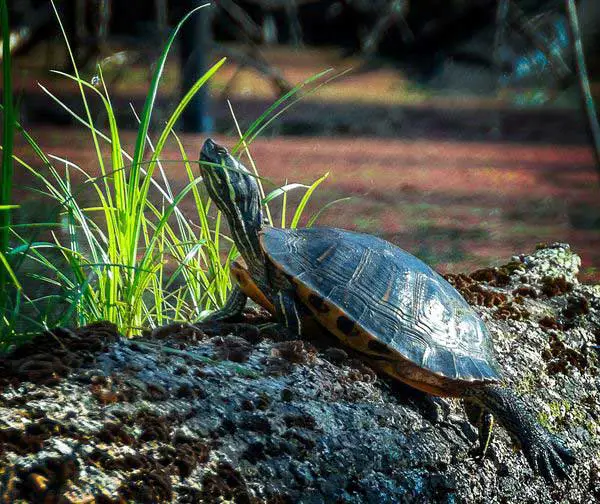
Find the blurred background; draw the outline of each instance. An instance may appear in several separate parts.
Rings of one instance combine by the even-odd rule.
[[[182,95],[207,68],[225,55],[228,61],[188,109],[179,128],[185,145],[194,157],[208,133],[230,147],[238,137],[229,102],[242,131],[274,101],[300,83],[330,68],[314,93],[315,83],[299,91],[304,98],[276,119],[250,147],[260,174],[279,186],[287,181],[309,183],[327,172],[331,173],[309,202],[315,211],[334,199],[352,197],[324,211],[318,223],[377,234],[411,252],[443,272],[460,272],[507,262],[512,255],[531,251],[540,242],[566,241],[583,257],[583,280],[600,280],[600,179],[573,56],[569,20],[564,1],[544,0],[217,0],[194,14],[183,30],[168,61],[153,117],[154,127],[161,127]],[[107,0],[55,0],[83,79],[97,86],[100,65],[120,125],[128,142],[135,142],[136,111],[141,111],[154,67],[172,28],[188,10],[205,2],[154,0],[111,1]],[[57,20],[48,0],[9,0],[15,96],[20,121],[45,151],[93,171],[95,156],[89,133],[43,91],[49,90],[75,111],[83,111],[77,86],[50,73],[50,69],[72,71]],[[600,69],[600,1],[578,0],[577,10],[593,96],[598,100]],[[29,186],[35,182],[16,167],[16,194],[24,221],[43,211]],[[179,162],[165,165],[174,187],[187,181]],[[36,165],[30,146],[17,134],[16,154]],[[100,103],[91,103],[97,126],[105,130],[108,124]],[[178,159],[177,146],[169,146],[162,158]]]

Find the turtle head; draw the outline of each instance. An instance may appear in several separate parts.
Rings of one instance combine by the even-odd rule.
[[[240,252],[248,264],[262,263],[262,255],[259,243],[258,236],[262,223],[261,197],[258,185],[255,178],[242,163],[237,160],[224,148],[209,138],[205,141],[200,154],[200,171],[209,196],[218,208],[227,218],[233,238]]]

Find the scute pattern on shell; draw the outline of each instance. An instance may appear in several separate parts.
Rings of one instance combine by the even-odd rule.
[[[469,381],[498,381],[501,375],[495,360],[491,338],[484,324],[458,292],[438,274],[417,258],[384,240],[368,235],[332,228],[314,228],[291,230],[266,227],[263,232],[262,243],[266,253],[275,266],[347,314],[349,318],[394,351],[432,373],[448,378]]]

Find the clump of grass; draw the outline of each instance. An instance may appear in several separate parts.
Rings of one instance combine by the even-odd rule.
[[[212,218],[211,205],[199,189],[201,179],[194,175],[195,157],[192,161],[173,129],[180,115],[194,95],[225,62],[222,58],[200,78],[174,109],[155,142],[150,139],[149,130],[158,87],[169,51],[181,26],[199,7],[186,15],[175,28],[159,58],[141,114],[134,149],[130,156],[123,147],[116,117],[100,67],[92,85],[79,74],[65,31],[53,5],[73,67],[73,74],[55,72],[76,85],[80,95],[84,113],[77,114],[43,86],[43,90],[60,106],[89,130],[98,165],[99,176],[92,176],[84,169],[60,157],[46,155],[38,144],[16,121],[11,111],[5,108],[4,119],[11,129],[23,135],[45,168],[41,170],[12,154],[12,148],[4,148],[3,155],[25,169],[41,183],[43,195],[55,202],[61,224],[60,231],[51,231],[48,240],[31,240],[24,236],[18,226],[5,226],[6,247],[0,258],[15,257],[26,258],[44,272],[29,275],[50,287],[52,294],[33,300],[27,299],[36,314],[30,321],[45,328],[59,324],[85,324],[98,320],[113,321],[125,335],[132,335],[147,327],[154,327],[171,320],[196,320],[208,311],[222,306],[230,289],[229,266],[238,253],[231,241],[221,230],[221,214]],[[248,145],[272,120],[297,101],[296,92],[323,75],[319,75],[297,86],[295,92],[286,94],[253,123],[237,145],[251,158]],[[188,180],[184,188],[176,194],[172,191],[160,157],[170,137],[177,145]],[[286,225],[287,191],[304,188],[306,192],[295,210],[289,225],[296,227],[309,199],[326,175],[310,185],[288,184],[263,197],[266,206],[282,194],[282,226]],[[90,111],[90,95],[101,101],[108,119],[108,133],[98,130]],[[193,219],[181,213],[180,204],[187,195],[193,198],[196,210]],[[96,203],[86,203],[81,196],[86,189],[95,195]],[[84,176],[84,183],[76,187],[72,181],[74,175]],[[7,229],[18,244],[9,250]],[[105,159],[102,142],[110,146],[110,157]],[[58,314],[51,308],[62,304],[68,307]],[[310,218],[307,224],[311,226],[325,207]],[[12,274],[13,283],[18,286],[17,275]],[[52,221],[37,225],[56,226]],[[37,308],[45,302],[46,310]]]
[[[46,189],[46,194],[60,204],[62,218],[66,225],[66,239],[53,232],[51,242],[30,243],[29,256],[53,274],[39,280],[60,283],[70,304],[77,324],[85,324],[95,320],[109,320],[116,323],[125,334],[130,335],[147,326],[161,323],[164,317],[181,318],[197,317],[206,297],[214,304],[220,304],[223,295],[216,286],[221,286],[227,264],[222,264],[205,224],[198,236],[191,221],[183,216],[178,205],[187,194],[194,191],[200,220],[206,224],[206,209],[199,198],[196,188],[201,179],[193,176],[188,156],[177,138],[190,182],[177,194],[173,194],[160,161],[160,156],[178,118],[195,93],[203,86],[226,60],[220,60],[199,79],[175,108],[154,146],[148,135],[152,111],[168,53],[182,24],[198,9],[194,9],[184,17],[173,31],[158,61],[141,114],[133,154],[129,156],[122,147],[116,116],[99,67],[99,89],[80,77],[65,31],[57,14],[57,18],[66,43],[75,74],[56,73],[75,83],[79,90],[85,115],[79,116],[43,87],[49,95],[89,129],[101,176],[92,177],[83,169],[63,159],[53,158],[64,163],[64,172],[59,172],[30,136],[25,136],[48,170],[47,176],[20,159],[16,160],[39,180]],[[81,172],[97,197],[98,205],[86,206],[81,203],[71,182],[73,171]],[[100,99],[107,114],[109,129],[107,136],[96,129],[89,105],[89,93]],[[59,251],[67,267],[66,271],[49,261],[43,250],[49,248]],[[110,160],[105,162],[100,143],[103,139],[110,144]],[[174,275],[169,275],[166,266],[172,257],[180,263]],[[184,280],[179,287],[170,292],[165,289],[180,275]],[[163,186],[153,176],[157,168],[161,173]],[[159,203],[155,205],[156,198],[151,189],[158,192]],[[217,228],[212,230],[214,236],[220,236]]]

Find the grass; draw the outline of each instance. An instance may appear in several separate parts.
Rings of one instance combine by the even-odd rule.
[[[116,323],[122,333],[129,336],[173,320],[196,320],[223,304],[231,287],[228,267],[238,252],[222,229],[220,213],[213,216],[211,204],[200,189],[201,178],[196,176],[196,157],[190,157],[174,129],[179,117],[196,92],[219,70],[225,60],[219,60],[197,81],[176,106],[153,143],[149,131],[158,88],[169,52],[182,24],[202,6],[190,11],[175,27],[158,60],[144,105],[139,115],[135,145],[130,155],[122,144],[117,120],[100,66],[94,86],[80,75],[58,13],[52,4],[71,59],[73,73],[54,72],[79,90],[83,113],[77,114],[43,86],[43,90],[90,133],[90,143],[96,155],[99,176],[91,176],[85,169],[59,157],[46,155],[40,146],[17,122],[11,105],[12,91],[5,85],[3,116],[6,131],[23,135],[41,163],[41,169],[12,154],[12,143],[5,139],[3,145],[3,167],[15,164],[26,171],[40,184],[39,196],[53,203],[56,218],[46,222],[15,225],[6,220],[10,206],[10,185],[4,185],[0,214],[5,216],[1,239],[2,282],[0,292],[11,292],[2,299],[3,325],[0,329],[0,348],[17,339],[15,320],[19,319],[31,330],[45,329],[56,325],[83,325],[100,319]],[[232,152],[247,155],[258,177],[258,173],[248,146],[272,121],[300,99],[299,92],[312,93],[326,82],[324,72],[302,83],[274,103],[242,134]],[[314,191],[325,179],[325,175],[310,185],[287,184],[264,195],[265,211],[270,219],[269,204],[282,199],[282,225],[297,226]],[[165,172],[161,155],[168,140],[178,148],[188,180],[182,191],[174,194]],[[45,294],[34,299],[19,294],[19,272],[9,268],[11,263],[27,266],[27,277],[44,286]],[[108,132],[100,131],[90,111],[92,98],[101,101],[108,119]],[[288,209],[287,192],[301,188],[305,193],[293,213]],[[185,216],[180,208],[183,198],[193,198],[195,210],[194,217]],[[5,83],[10,81],[10,58],[4,57]],[[31,229],[45,230],[44,239],[31,238]],[[311,225],[331,202],[309,218],[306,225]],[[74,173],[84,178],[83,184],[75,186],[72,181]],[[8,20],[3,18],[3,34],[8,32]],[[82,196],[87,191],[93,194],[93,201]],[[12,177],[12,171],[3,170],[3,176]],[[6,14],[5,0],[1,1]]]
[[[10,50],[10,44],[4,42],[2,49],[3,104],[2,155],[0,170],[0,308],[7,306],[9,293],[7,287],[10,279],[18,293],[22,288],[13,270],[8,258],[11,220],[11,211],[19,206],[12,204],[13,154],[14,130],[13,126],[14,120],[14,113],[12,83],[12,66]],[[0,27],[3,41],[7,41],[10,35],[7,0],[0,0]],[[9,332],[14,333],[15,312],[12,310],[0,312],[0,322]]]

